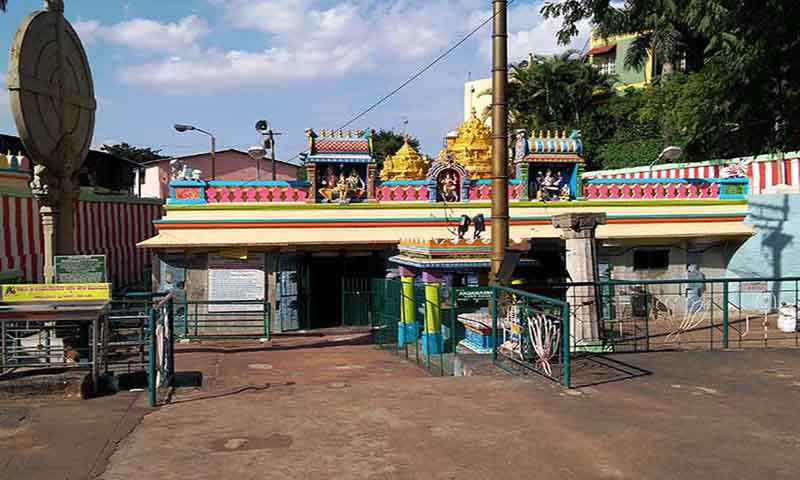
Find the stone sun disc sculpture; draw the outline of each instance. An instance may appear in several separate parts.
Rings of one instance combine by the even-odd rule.
[[[78,170],[89,149],[94,129],[96,104],[91,73],[86,55],[78,35],[63,15],[63,4],[59,2],[48,2],[48,10],[34,12],[22,22],[12,43],[10,67],[7,84],[10,92],[11,109],[22,141],[30,158],[34,162],[62,175],[71,175]]]

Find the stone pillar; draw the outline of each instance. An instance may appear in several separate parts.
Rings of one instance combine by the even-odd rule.
[[[425,324],[422,336],[422,353],[428,355],[434,355],[442,353],[442,341],[440,307],[440,288],[442,284],[442,278],[436,275],[428,272],[423,272],[423,280],[425,284]]]
[[[418,327],[415,316],[414,293],[414,272],[408,268],[400,266],[402,292],[401,290],[400,314],[400,321],[398,324],[398,345],[404,345],[408,343],[415,343],[418,338]]]
[[[567,300],[570,304],[571,314],[570,330],[572,347],[579,349],[583,346],[600,345],[599,306],[596,290],[594,286],[598,279],[597,270],[595,235],[597,226],[606,223],[606,213],[567,213],[554,216],[552,220],[554,227],[561,229],[566,242],[566,268],[572,283],[577,285],[570,287],[567,292]]]
[[[31,190],[39,205],[39,210],[44,236],[44,274],[45,284],[54,282],[53,255],[69,255],[74,254],[74,205],[79,197],[79,184],[77,171],[71,173],[58,172],[41,165],[35,165],[34,170],[34,175],[30,184]]]
[[[55,253],[55,229],[57,222],[57,214],[50,206],[40,206],[40,212],[43,234],[44,264],[44,283],[54,283],[54,264],[53,257]]]

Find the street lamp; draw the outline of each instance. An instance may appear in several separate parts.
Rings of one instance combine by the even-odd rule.
[[[654,161],[649,165],[649,169],[652,170],[653,166],[662,159],[665,159],[669,161],[672,161],[678,158],[683,154],[683,150],[681,147],[673,146],[669,146],[664,149]]]
[[[266,153],[265,149],[260,146],[253,146],[248,149],[248,154],[252,159],[256,161],[257,171],[257,179],[260,180],[261,178],[261,160],[265,157]]]
[[[189,131],[197,131],[207,135],[210,137],[211,149],[211,179],[215,181],[215,172],[216,154],[215,150],[216,144],[215,138],[213,134],[209,132],[191,125],[183,124],[175,124],[174,128],[177,132],[182,133]]]
[[[271,162],[272,180],[276,181],[275,145],[275,135],[280,135],[280,133],[273,131],[269,122],[265,120],[259,120],[255,125],[255,129],[261,134],[262,142],[266,154],[266,149],[269,148],[271,155]]]

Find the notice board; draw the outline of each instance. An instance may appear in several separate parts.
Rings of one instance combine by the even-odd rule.
[[[64,255],[62,256],[54,256],[55,283],[60,284],[99,283],[103,283],[107,281],[106,264],[106,255]]]
[[[209,254],[208,269],[208,302],[223,301],[248,300],[265,300],[265,255],[262,253],[250,254],[246,259],[239,259],[227,258],[217,254]],[[208,312],[230,312],[263,311],[264,304],[216,304],[212,303],[208,305]]]

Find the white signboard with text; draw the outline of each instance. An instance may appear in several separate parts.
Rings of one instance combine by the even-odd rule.
[[[223,301],[248,300],[265,300],[265,259],[264,254],[251,254],[245,259],[236,259],[228,258],[215,254],[209,254],[208,273],[208,302]],[[208,312],[238,312],[263,311],[263,304],[218,304],[210,303],[208,307]]]

